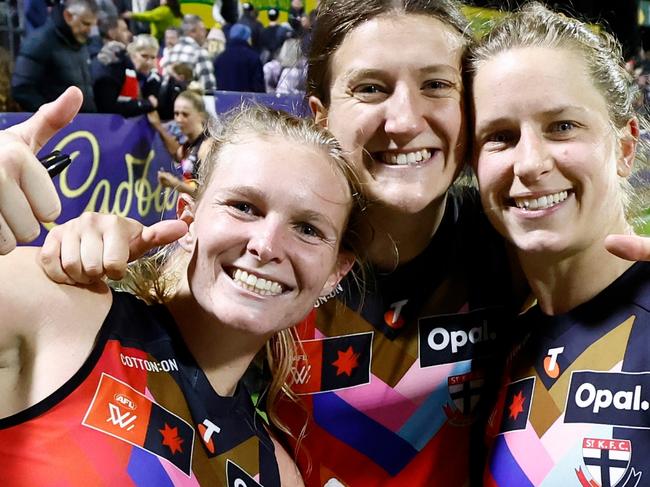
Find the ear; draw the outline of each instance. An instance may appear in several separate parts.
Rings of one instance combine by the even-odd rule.
[[[186,251],[190,253],[193,249],[195,241],[194,234],[194,211],[195,203],[192,197],[185,193],[181,193],[178,198],[176,211],[177,215],[177,218],[188,224],[188,232],[178,241],[181,247]]]
[[[65,22],[69,25],[72,20],[73,16],[67,9],[63,9],[63,17]]]
[[[629,120],[623,130],[623,133],[620,139],[620,152],[617,161],[617,174],[622,177],[627,177],[631,174],[634,163],[637,145],[640,134],[639,124],[637,118],[635,117]]]
[[[327,119],[328,113],[327,108],[323,104],[319,98],[315,96],[310,96],[308,101],[310,109],[314,117],[315,123],[327,129]]]
[[[321,296],[327,296],[335,290],[340,281],[344,278],[354,265],[355,259],[354,255],[350,251],[340,250],[337,259],[336,265],[333,271],[328,278],[321,292]]]

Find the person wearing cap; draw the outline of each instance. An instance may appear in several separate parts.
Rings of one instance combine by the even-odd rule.
[[[238,23],[248,26],[251,31],[251,39],[250,44],[255,51],[259,54],[261,52],[260,37],[264,27],[262,23],[258,19],[258,12],[250,2],[246,2],[242,4],[242,14],[238,21]]]
[[[290,34],[290,30],[278,22],[279,12],[277,8],[271,8],[267,10],[268,21],[268,26],[263,29],[260,35],[260,42],[261,52],[260,56],[263,64],[275,58],[279,50],[287,38]]]
[[[244,92],[265,92],[262,64],[259,55],[250,45],[251,29],[246,25],[238,23],[231,27],[225,50],[215,59],[214,68],[218,86],[220,90]]]

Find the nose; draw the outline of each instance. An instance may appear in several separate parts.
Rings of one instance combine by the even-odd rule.
[[[264,264],[272,262],[278,263],[282,261],[284,255],[286,242],[285,231],[280,222],[276,220],[271,216],[267,216],[251,226],[251,232],[247,246],[247,252],[254,256],[260,263]]]
[[[541,135],[532,130],[522,130],[521,136],[517,144],[517,149],[514,154],[514,174],[523,182],[536,182],[553,168],[554,164],[553,158],[551,154],[548,150],[547,144]]]
[[[418,134],[424,130],[426,125],[425,114],[425,103],[420,98],[418,90],[408,86],[398,86],[392,94],[386,101],[387,105],[386,109],[385,132],[390,136],[397,138],[412,137]]]

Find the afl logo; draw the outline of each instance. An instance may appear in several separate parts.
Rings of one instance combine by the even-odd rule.
[[[133,401],[124,394],[119,393],[114,395],[114,400],[121,405],[126,408],[130,410],[135,410],[137,406],[136,405],[134,401]]]

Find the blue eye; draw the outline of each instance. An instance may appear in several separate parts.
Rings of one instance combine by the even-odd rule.
[[[322,238],[323,236],[321,232],[317,228],[310,224],[305,223],[301,223],[296,225],[296,229],[301,235],[312,238]]]
[[[254,214],[256,214],[257,210],[255,207],[245,202],[232,202],[234,203],[230,203],[230,206],[240,212],[253,215]]]

